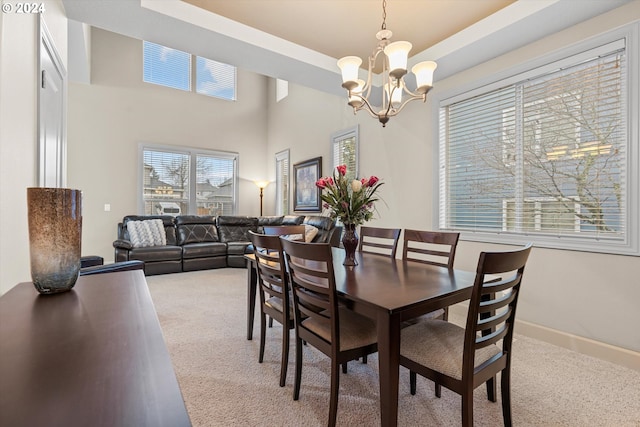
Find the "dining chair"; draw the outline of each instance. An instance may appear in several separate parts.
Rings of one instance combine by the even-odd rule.
[[[358,249],[358,251],[385,255],[391,258],[396,258],[397,247],[401,231],[399,228],[385,228],[365,226],[360,226],[360,239]]]
[[[404,229],[403,260],[423,263],[450,268],[453,268],[457,245],[460,233],[456,232],[445,232],[425,231],[410,229]],[[428,313],[417,319],[413,319],[410,323],[415,323],[421,320],[440,317],[444,320],[448,320],[448,307]]]
[[[286,273],[284,257],[280,237],[254,233],[253,231],[249,231],[249,236],[254,248],[255,261],[257,272],[258,288],[260,299],[260,334],[259,363],[263,363],[266,337],[266,319],[268,315],[270,322],[274,319],[282,325],[282,346],[280,376],[279,384],[282,388],[285,384],[287,372],[290,341],[290,330],[294,328],[294,319],[289,290],[288,277]]]
[[[497,374],[501,373],[501,393],[504,426],[512,426],[510,395],[510,376],[513,330],[518,299],[525,266],[531,250],[531,243],[523,248],[504,252],[484,252],[480,254],[465,327],[461,327],[443,320],[433,319],[418,323],[402,330],[400,364],[410,370],[410,391],[412,395],[416,393],[416,379],[417,373],[461,395],[462,401],[462,426],[473,426],[473,391],[482,384],[486,382],[488,399],[495,403],[495,379]],[[499,279],[487,278],[486,275],[500,275]]]
[[[331,359],[331,371],[330,400],[328,426],[335,426],[337,414],[340,366],[346,363],[377,351],[377,334],[375,322],[352,311],[339,303],[335,280],[331,247],[329,243],[321,244],[303,243],[280,239],[284,251],[292,289],[295,321],[296,354],[294,392],[293,399],[299,400],[303,358],[303,341],[319,350]]]
[[[288,238],[295,240],[301,241],[305,241],[305,236],[306,230],[305,225],[282,225],[278,226],[263,226],[263,232],[265,235],[276,236],[291,236]]]

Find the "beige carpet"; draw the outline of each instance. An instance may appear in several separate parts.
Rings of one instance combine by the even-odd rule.
[[[287,385],[281,389],[278,385],[282,328],[276,323],[268,332],[264,363],[258,364],[259,326],[257,315],[253,341],[246,340],[246,270],[231,268],[146,277],[193,426],[325,426],[328,414],[330,365],[326,357],[311,347],[305,348],[300,401],[292,401],[294,366],[293,330]],[[573,352],[523,336],[516,336],[512,366],[512,405],[514,426],[640,426],[640,372]],[[377,358],[374,354],[366,365],[356,361],[349,363],[349,372],[341,377],[338,411],[338,426],[379,426]],[[433,383],[419,377],[417,395],[410,396],[407,369],[400,368],[399,426],[458,426],[461,420],[459,396],[443,388],[441,400],[433,395]],[[475,391],[474,408],[476,426],[502,426],[501,404],[487,401],[484,386]]]

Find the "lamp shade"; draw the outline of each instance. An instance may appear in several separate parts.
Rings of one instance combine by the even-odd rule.
[[[389,61],[389,74],[395,78],[398,79],[407,73],[407,63],[409,51],[411,50],[412,46],[411,42],[401,41],[391,43],[384,48],[384,52]]]
[[[412,67],[412,71],[416,77],[417,92],[423,94],[427,92],[432,86],[433,82],[433,74],[438,65],[433,61],[424,61],[417,64]]]
[[[362,62],[361,58],[354,56],[348,56],[340,59],[337,63],[338,66],[341,70],[343,82],[342,86],[350,90],[357,87],[359,68]]]
[[[384,87],[388,97],[390,98],[392,106],[397,109],[402,103],[402,96],[404,84],[403,81],[400,81],[400,86],[396,88],[396,85],[391,85],[387,82]]]

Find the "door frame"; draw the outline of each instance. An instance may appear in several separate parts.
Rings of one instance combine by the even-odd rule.
[[[44,131],[41,127],[42,108],[41,91],[43,83],[42,55],[47,53],[62,80],[62,104],[60,121],[61,134],[60,136],[61,140],[57,147],[55,155],[57,158],[56,176],[55,181],[56,187],[62,187],[66,186],[67,178],[67,109],[67,73],[65,68],[56,48],[51,35],[46,26],[44,19],[40,16],[38,28],[38,40],[37,59],[38,63],[37,84],[37,133],[38,137],[37,150],[37,181],[39,186],[45,186],[45,181],[46,177],[45,170],[46,161],[45,156],[45,136]]]

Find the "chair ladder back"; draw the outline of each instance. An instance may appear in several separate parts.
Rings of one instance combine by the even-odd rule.
[[[385,255],[395,259],[401,229],[360,226],[360,237],[358,250],[362,252]],[[380,250],[372,250],[367,248],[375,248]]]
[[[454,263],[457,245],[460,233],[454,232],[441,232],[404,229],[403,259],[405,260],[452,268]]]
[[[317,244],[288,241],[281,238],[290,277],[291,285],[293,290],[294,308],[294,313],[296,317],[296,328],[316,336],[329,345],[333,339],[339,340],[337,306],[331,247],[328,243]],[[332,338],[328,341],[305,326],[304,322],[298,319],[323,322],[330,322],[332,331]]]
[[[465,337],[465,358],[463,362],[463,369],[467,372],[474,372],[474,356],[475,352],[498,342],[503,341],[502,355],[507,355],[510,349],[513,332],[513,327],[520,286],[523,275],[525,265],[531,249],[531,243],[521,249],[507,252],[484,252],[480,254],[474,287],[469,307]],[[486,274],[495,275],[509,274],[509,278],[486,282]],[[496,355],[481,366],[477,368],[476,372],[501,359],[501,355]],[[469,347],[474,351],[466,351]]]
[[[283,307],[283,312],[288,312],[291,301],[288,296],[289,290],[288,280],[286,274],[284,257],[279,237],[258,234],[251,231],[249,233],[251,242],[254,246],[254,254],[256,261],[258,277],[258,283],[261,291],[260,294],[261,303],[264,304],[267,299],[266,295],[281,299]]]

